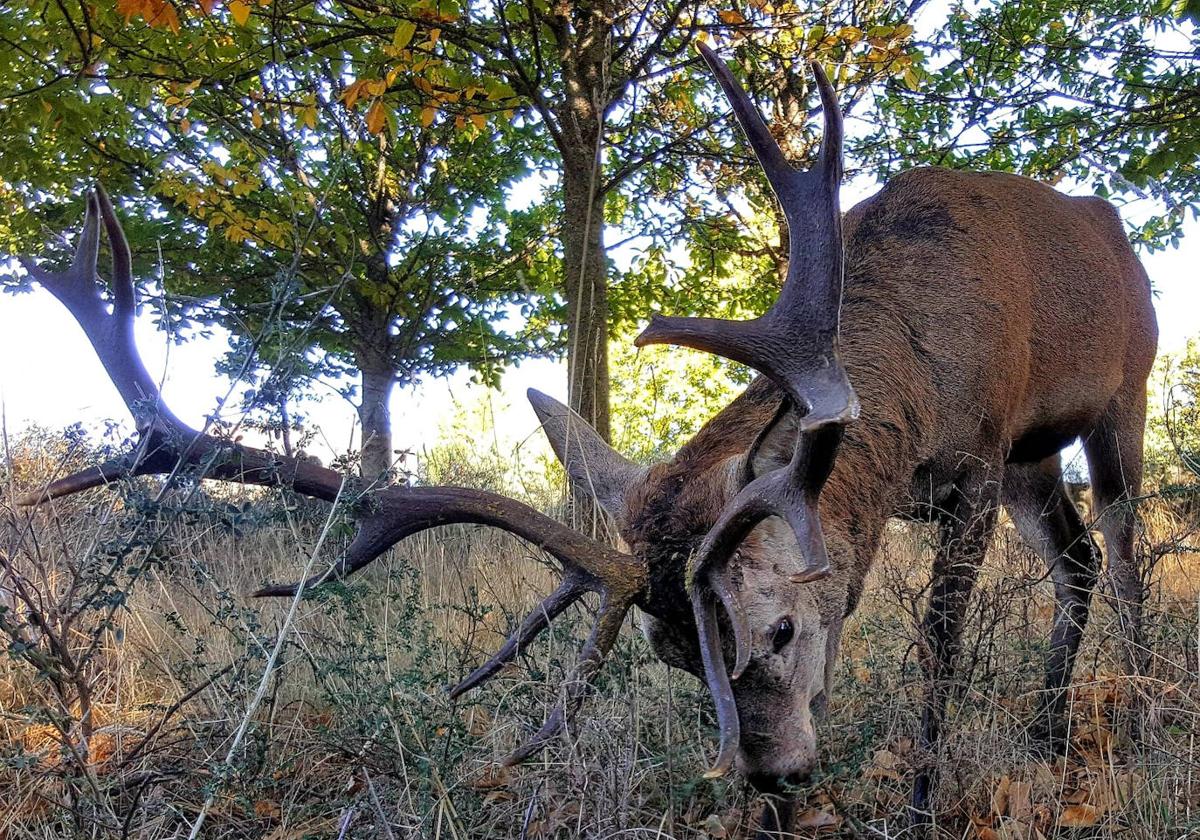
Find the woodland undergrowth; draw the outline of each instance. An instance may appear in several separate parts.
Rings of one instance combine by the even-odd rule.
[[[143,480],[91,493],[32,512],[14,507],[15,494],[96,457],[83,438],[42,433],[9,441],[3,472],[0,548],[0,830],[2,840],[72,837],[186,838],[203,812],[200,836],[230,838],[529,837],[728,838],[748,835],[758,803],[740,778],[702,779],[717,742],[713,710],[700,683],[657,662],[631,621],[575,728],[529,764],[508,770],[496,762],[543,721],[589,622],[589,606],[567,613],[542,640],[485,687],[454,703],[443,690],[480,663],[556,576],[549,559],[507,534],[457,526],[414,536],[349,584],[333,584],[301,602],[265,683],[265,674],[288,604],[248,597],[263,582],[296,578],[325,532],[317,564],[335,558],[351,530],[321,507],[278,492],[252,492],[183,481],[153,504],[158,485]],[[1072,688],[1070,749],[1066,757],[1043,757],[1026,732],[1040,685],[1054,601],[1043,565],[1003,526],[976,593],[961,660],[961,680],[939,761],[939,838],[1165,838],[1200,832],[1200,535],[1200,499],[1180,489],[1143,501],[1142,555],[1147,559],[1147,630],[1153,649],[1149,674],[1134,682],[1120,675],[1111,607],[1098,596]],[[903,837],[921,685],[915,630],[929,573],[932,535],[920,526],[893,526],[859,609],[847,626],[830,717],[823,727],[820,769],[802,793],[797,836]]]

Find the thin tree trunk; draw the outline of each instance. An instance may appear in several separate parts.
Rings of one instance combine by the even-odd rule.
[[[362,433],[360,472],[364,478],[374,480],[388,473],[392,464],[392,435],[389,399],[394,386],[395,374],[390,365],[360,361],[361,381],[362,392],[358,412]]]
[[[603,199],[596,197],[595,157],[581,154],[564,161],[564,288],[567,307],[567,324],[568,394],[570,407],[591,424],[606,441],[610,439],[608,350],[607,346],[609,313],[605,246],[603,240]]]
[[[281,432],[281,437],[285,455],[292,458],[294,454],[291,435],[291,420],[287,405],[287,396],[285,392],[279,394],[278,401],[278,405],[280,414]]]

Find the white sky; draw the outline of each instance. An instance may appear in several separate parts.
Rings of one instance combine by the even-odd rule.
[[[77,422],[94,431],[101,431],[106,420],[128,421],[127,413],[82,333],[66,310],[46,291],[37,286],[32,294],[0,296],[0,404],[10,435],[34,423],[58,429]],[[565,401],[565,366],[547,361],[530,361],[505,373],[500,393],[473,386],[467,373],[428,381],[415,388],[397,390],[392,401],[395,447],[417,451],[433,444],[454,416],[456,401],[476,413],[486,408],[495,417],[495,441],[475,441],[480,446],[495,442],[504,452],[518,442],[535,443],[537,422],[523,395],[532,386]],[[213,363],[227,349],[223,337],[197,339],[170,348],[165,338],[145,315],[138,322],[138,344],[153,375],[163,375],[165,401],[186,421],[199,426],[228,389],[228,381],[213,374]],[[1156,290],[1156,302],[1163,351],[1177,350],[1200,329],[1200,274],[1200,224],[1189,221],[1181,247],[1141,256]],[[324,443],[310,449],[322,459],[357,447],[354,407],[331,391],[303,408]],[[843,205],[848,207],[875,189],[864,184],[849,184],[843,190]],[[1136,202],[1122,210],[1127,219],[1141,214]]]

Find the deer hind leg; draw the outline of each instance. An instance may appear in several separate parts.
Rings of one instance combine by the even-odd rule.
[[[1141,491],[1146,392],[1144,383],[1113,399],[1097,426],[1083,439],[1090,470],[1096,523],[1104,538],[1107,559],[1106,588],[1112,597],[1119,624],[1124,664],[1130,676],[1144,672],[1147,657],[1142,636],[1142,606],[1144,598],[1142,571],[1133,552],[1137,520],[1134,502]]]
[[[922,624],[923,649],[922,657],[926,681],[920,736],[921,752],[930,762],[918,770],[914,781],[911,814],[914,823],[925,824],[931,820],[930,795],[933,787],[936,751],[948,699],[953,690],[954,660],[958,652],[968,603],[995,524],[1000,498],[1002,471],[998,466],[982,466],[973,470],[961,480],[938,517],[940,543],[934,564],[929,605]],[[999,457],[993,464],[1003,463]]]
[[[1088,618],[1091,594],[1095,586],[1100,563],[1099,551],[1083,523],[1062,482],[1060,461],[1057,455],[1040,463],[1010,465],[1005,473],[1004,504],[1022,538],[1046,563],[1053,579],[1056,602],[1053,628],[1046,660],[1045,690],[1040,697],[1033,727],[1036,739],[1058,753],[1066,747],[1065,713],[1068,686],[1076,656]]]

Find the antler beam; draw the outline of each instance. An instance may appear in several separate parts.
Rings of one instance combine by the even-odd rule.
[[[750,98],[711,49],[699,43],[700,53],[722,88],[781,205],[791,234],[787,277],[776,302],[763,316],[749,321],[655,316],[635,342],[639,346],[666,342],[703,350],[746,364],[772,379],[786,394],[782,411],[799,411],[798,432],[790,464],[753,479],[727,504],[690,564],[688,585],[699,630],[706,678],[717,705],[722,745],[710,775],[722,775],[732,767],[739,738],[738,721],[723,655],[714,594],[730,616],[735,639],[736,659],[732,676],[736,680],[749,662],[750,638],[744,614],[720,574],[749,533],[766,518],[778,515],[790,524],[805,564],[792,578],[805,582],[828,575],[831,569],[818,514],[819,495],[833,464],[845,424],[858,417],[858,403],[838,354],[838,333],[844,259],[838,191],[842,170],[842,120],[832,85],[818,63],[812,64],[826,125],[817,165],[804,172],[791,167]]]
[[[140,442],[129,454],[65,477],[19,498],[19,504],[31,506],[133,476],[174,473],[181,465],[200,468],[200,477],[253,485],[286,487],[306,496],[334,503],[345,480],[341,474],[313,463],[249,447],[190,428],[168,409],[137,350],[133,330],[136,302],[130,250],[109,198],[100,187],[88,194],[83,228],[73,261],[67,272],[51,272],[23,258],[24,268],[66,307],[80,325],[136,422]],[[553,555],[564,567],[563,583],[526,618],[496,655],[450,691],[454,697],[486,681],[545,629],[554,618],[588,591],[601,593],[600,610],[561,699],[539,731],[508,758],[513,764],[541,750],[578,710],[586,690],[615,641],[625,614],[643,595],[648,574],[644,563],[566,526],[517,501],[492,493],[468,488],[395,486],[349,493],[359,531],[346,552],[328,572],[302,582],[264,587],[255,596],[286,596],[350,574],[374,561],[403,538],[440,525],[467,523],[494,526],[514,534]],[[113,262],[111,312],[97,275],[100,221],[107,231]]]

